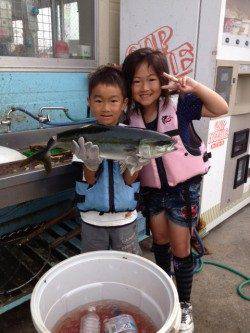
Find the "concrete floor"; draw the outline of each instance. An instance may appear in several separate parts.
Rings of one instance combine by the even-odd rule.
[[[242,279],[228,271],[214,267],[206,264],[202,273],[195,275],[192,296],[192,301],[194,310],[195,330],[196,333],[250,333],[250,302],[242,299],[236,294],[235,289]],[[212,254],[205,256],[205,259],[211,259],[229,265],[247,275],[250,276],[250,207],[249,205],[211,231],[205,238],[205,244]],[[0,316],[0,333],[35,333],[30,317],[29,304],[27,303]],[[144,256],[150,259],[154,259],[149,249],[148,242],[144,243]],[[250,296],[250,286],[247,290]]]

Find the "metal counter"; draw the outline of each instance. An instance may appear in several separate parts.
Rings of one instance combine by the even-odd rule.
[[[45,197],[70,188],[74,188],[74,179],[73,168],[71,167],[70,162],[55,166],[50,174],[47,174],[44,169],[27,171],[18,173],[5,175],[0,177],[0,209],[9,206],[39,198]],[[37,145],[46,144],[51,136],[66,130],[79,127],[79,126],[72,126],[56,127],[45,129],[0,134],[0,146],[4,146],[18,150],[18,151],[22,151],[28,148],[32,145]]]

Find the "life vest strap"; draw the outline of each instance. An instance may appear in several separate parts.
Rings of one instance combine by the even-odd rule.
[[[203,157],[203,161],[205,162],[209,161],[207,160],[212,157],[212,156],[211,152],[208,152],[204,153]]]
[[[172,137],[175,136],[180,135],[180,133],[179,129],[173,129],[175,130],[171,130],[164,133],[165,134],[166,134]]]

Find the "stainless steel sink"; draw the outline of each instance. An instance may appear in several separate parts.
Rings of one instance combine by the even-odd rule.
[[[52,173],[48,174],[43,169],[28,171],[21,171],[12,175],[10,174],[0,177],[0,208],[6,207],[12,205],[51,195],[64,190],[74,187],[74,178],[73,169],[70,162],[53,167]],[[30,145],[38,145],[46,143],[51,136],[57,133],[80,126],[71,126],[55,127],[47,129],[43,129],[0,134],[0,146],[4,146],[15,149],[19,151],[29,148]]]
[[[34,145],[43,143],[47,143],[47,142],[51,136],[56,134],[57,133],[65,131],[69,129],[80,127],[75,125],[76,126],[67,126],[55,127],[43,129],[32,130],[19,132],[13,132],[0,134],[0,146],[4,146],[15,149],[20,151],[21,150],[25,149],[31,145]]]

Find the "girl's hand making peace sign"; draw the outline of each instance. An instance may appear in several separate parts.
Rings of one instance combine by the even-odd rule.
[[[161,87],[163,89],[167,89],[170,91],[176,91],[184,93],[193,93],[200,98],[203,104],[201,113],[203,117],[216,117],[227,114],[228,110],[228,106],[225,100],[218,94],[214,91],[200,83],[189,77],[183,76],[185,77],[177,78],[164,72],[163,72],[162,76],[168,80],[168,84]]]
[[[177,91],[185,93],[193,93],[199,84],[198,82],[189,77],[185,76],[178,78],[172,75],[163,72],[162,76],[169,80],[168,84],[166,85],[161,86],[162,89],[167,89],[170,91]]]

